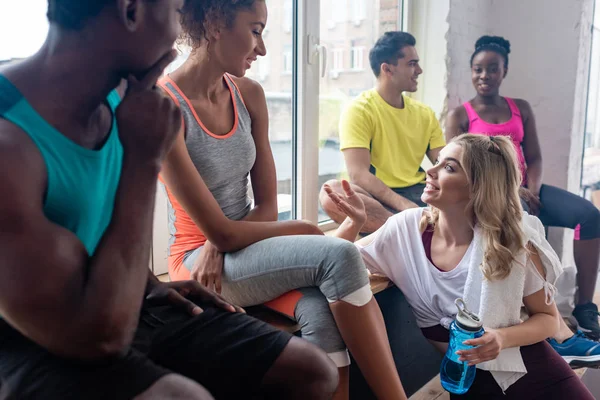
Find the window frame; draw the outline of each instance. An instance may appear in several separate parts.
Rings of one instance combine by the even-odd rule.
[[[313,0],[295,0],[294,5],[295,14],[293,27],[294,37],[294,102],[293,106],[294,124],[294,160],[292,190],[292,218],[308,220],[319,225],[322,230],[332,229],[338,225],[330,220],[318,222],[318,200],[319,190],[318,186],[319,172],[319,99],[320,74],[325,70],[322,64],[325,57],[328,63],[332,63],[332,52],[326,58],[327,49],[320,47],[321,2]],[[398,19],[398,26],[403,30],[406,24],[408,1],[404,0],[397,0],[399,8]],[[332,22],[332,15],[327,15],[328,22]],[[346,20],[355,14],[347,13]],[[363,58],[362,63],[364,69],[364,45],[363,50]],[[346,0],[345,5],[350,3]],[[365,8],[365,19],[367,13]]]

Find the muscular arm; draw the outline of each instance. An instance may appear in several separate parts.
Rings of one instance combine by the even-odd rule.
[[[375,198],[384,204],[398,211],[401,211],[410,208],[418,207],[415,203],[396,193],[386,185],[378,178],[370,172],[370,154],[368,149],[360,148],[349,148],[342,151],[344,156],[351,182],[359,186],[371,194]]]
[[[46,181],[45,165],[37,149],[22,131],[6,121],[0,120],[0,168],[5,171],[12,170],[0,177],[0,192],[11,196],[0,196],[0,314],[14,327],[32,340],[56,354],[66,357],[89,359],[117,354],[130,343],[136,326],[145,288],[147,283],[153,212],[158,164],[141,164],[136,160],[125,157],[112,220],[93,257],[89,257],[83,245],[73,233],[55,224],[46,218],[42,210]]]
[[[468,132],[469,126],[469,122],[467,114],[465,109],[462,105],[454,109],[449,112],[446,118],[445,129],[445,137],[447,144],[455,137]]]
[[[516,99],[515,101],[521,113],[524,127],[524,134],[523,147],[524,155],[527,166],[527,187],[535,196],[539,196],[540,189],[542,184],[542,157],[537,132],[535,120],[533,112],[529,103],[524,100]]]

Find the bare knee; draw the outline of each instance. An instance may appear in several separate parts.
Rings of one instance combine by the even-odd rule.
[[[343,190],[341,185],[341,181],[340,181],[336,179],[332,179],[327,181],[326,181],[323,186],[327,185],[332,188],[333,191],[338,193],[342,193]],[[323,192],[323,187],[322,190]]]
[[[329,217],[336,222],[341,223],[345,219],[345,215],[342,214],[338,209],[336,204],[330,199],[328,195],[325,191],[323,187],[320,188],[319,198],[321,205],[323,209]],[[323,186],[328,185],[336,193],[342,194],[343,190],[340,181],[334,179],[326,182]]]
[[[214,399],[207,390],[195,382],[183,376],[175,374],[169,374],[156,381],[151,387],[140,395],[136,396],[134,400],[214,400]]]
[[[268,372],[263,381],[266,390],[276,398],[284,393],[291,399],[330,399],[338,385],[338,372],[335,365],[323,350],[301,339],[294,337],[290,341],[283,352]],[[288,394],[293,394],[291,398]]]

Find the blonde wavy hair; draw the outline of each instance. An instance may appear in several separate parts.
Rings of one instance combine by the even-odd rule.
[[[523,211],[519,195],[522,177],[517,161],[517,155],[512,142],[507,136],[490,137],[477,134],[462,134],[451,141],[463,149],[461,164],[468,178],[471,199],[467,207],[473,214],[475,223],[480,227],[485,245],[484,259],[481,267],[484,277],[488,280],[502,280],[509,275],[514,257],[522,251],[526,251],[524,240],[525,236],[521,226]],[[422,229],[436,224],[439,217],[439,210],[431,206],[431,212],[425,213],[421,222]]]

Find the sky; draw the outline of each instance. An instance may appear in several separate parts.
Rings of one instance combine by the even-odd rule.
[[[47,4],[47,0],[20,0],[14,1],[0,0],[0,60],[26,57],[36,52],[43,43],[47,33],[48,25],[46,18]]]

